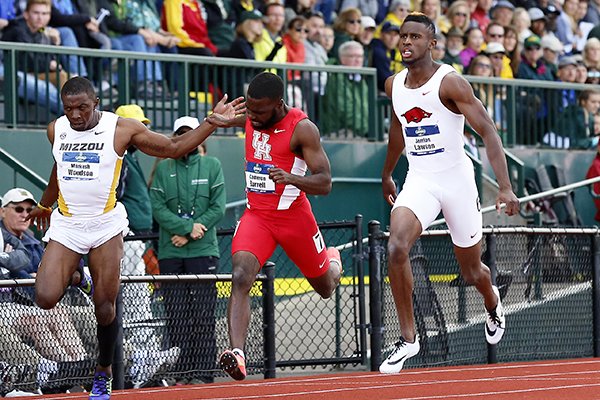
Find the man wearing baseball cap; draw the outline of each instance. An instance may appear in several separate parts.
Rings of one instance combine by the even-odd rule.
[[[2,209],[0,209],[0,216],[2,216],[0,223],[1,232],[0,239],[0,279],[27,277],[22,275],[29,266],[30,262],[30,257],[27,250],[21,241],[4,226],[5,222],[20,219],[22,224],[26,223],[25,218],[18,218],[27,209],[24,207],[32,208],[36,203],[31,193],[23,189],[10,189],[2,198]],[[7,301],[12,301],[12,295],[4,292],[0,292],[0,299],[4,300],[5,295],[9,297]],[[19,207],[19,213],[14,209]]]
[[[504,60],[506,56],[506,52],[504,47],[501,43],[495,42],[491,42],[485,47],[484,53],[489,57],[492,64],[493,76],[498,77],[509,78],[513,78],[511,69],[510,77],[504,76],[502,75],[505,64]],[[510,64],[508,64],[508,68],[510,69]]]
[[[564,46],[556,36],[552,35],[546,35],[541,38],[541,42],[540,42],[543,53],[542,58],[542,62],[551,70],[552,74],[555,79],[557,78],[558,65],[558,61],[564,50]]]
[[[382,24],[380,37],[372,41],[372,67],[375,67],[377,71],[377,86],[380,91],[385,92],[385,82],[388,77],[402,70],[402,57],[398,48],[399,42],[399,35],[400,27],[388,21]]]
[[[10,269],[9,278],[20,279],[32,278],[37,271],[44,249],[40,241],[36,239],[30,230],[31,222],[28,218],[29,214],[36,206],[37,202],[31,192],[22,188],[13,188],[6,192],[2,197],[2,205],[0,227],[5,237],[8,234],[12,238],[10,243],[14,240],[18,241],[23,247],[27,256],[27,262],[22,268],[16,269]],[[93,291],[93,287],[91,279],[85,272],[83,266],[81,262],[71,281],[85,293],[91,295]],[[5,249],[0,249],[0,251],[5,251]],[[30,295],[33,296],[32,290]]]
[[[442,60],[443,63],[451,65],[461,74],[463,70],[463,66],[459,56],[460,51],[463,49],[463,33],[458,27],[453,27],[449,29],[446,35],[446,54]]]
[[[542,63],[541,58],[542,54],[541,49],[541,41],[540,37],[534,34],[525,39],[524,44],[523,59],[519,66],[516,78],[523,79],[542,80],[546,80],[550,81],[554,80],[550,70]]]
[[[195,148],[186,155],[175,160],[167,159],[158,162],[150,191],[150,198],[154,217],[159,226],[158,258],[160,274],[215,274],[218,268],[220,252],[215,228],[225,213],[226,196],[223,172],[220,161],[215,157],[201,156]],[[181,348],[180,358],[172,370],[180,383],[186,379],[185,372],[197,369],[203,371],[202,382],[213,382],[214,361],[218,355],[214,340],[216,295],[215,285],[206,285],[193,287],[185,285],[162,286],[167,318],[167,328],[170,344]],[[189,116],[183,116],[173,121],[174,136],[179,136],[199,126],[199,119]],[[196,353],[197,349],[204,349],[200,360]],[[187,298],[192,300],[183,307],[181,301]]]

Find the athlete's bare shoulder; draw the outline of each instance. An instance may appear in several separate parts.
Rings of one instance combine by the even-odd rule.
[[[313,121],[308,118],[304,118],[297,123],[295,127],[292,140],[296,142],[297,145],[301,145],[308,140],[313,140],[316,138],[320,138],[320,133],[319,129]]]
[[[392,92],[393,83],[395,78],[398,74],[399,73],[396,73],[387,78],[385,82],[385,91],[387,96],[391,98]]]
[[[136,135],[146,133],[149,129],[143,124],[137,120],[129,118],[125,118],[119,117],[116,124],[115,141],[115,149],[118,154],[122,154],[131,144],[136,144]]]
[[[472,88],[468,81],[461,75],[454,71],[449,73],[442,79],[440,87],[440,96],[442,100],[446,99],[453,100],[458,99],[472,92]]]
[[[54,120],[50,122],[47,127],[47,136],[50,143],[53,144],[55,135],[55,128],[56,120]]]

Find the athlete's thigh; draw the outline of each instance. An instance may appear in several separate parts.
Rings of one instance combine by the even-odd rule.
[[[250,210],[246,210],[237,225],[232,242],[232,255],[240,251],[245,251],[253,254],[257,259],[261,267],[271,256],[277,244],[273,235],[272,228],[273,226],[267,213]]]
[[[53,299],[57,302],[63,295],[65,290],[68,285],[75,270],[76,270],[82,255],[73,251],[56,241],[50,240],[44,251],[36,276],[35,288],[37,293],[47,299]]]
[[[298,267],[306,278],[313,278],[321,276],[325,274],[329,267],[324,239],[317,225],[316,221],[309,204],[306,206],[295,207],[295,209],[286,211],[287,215],[285,221],[280,221],[277,228],[276,239],[288,256]]]
[[[471,247],[480,241],[482,237],[482,217],[478,191],[474,180],[467,177],[456,176],[454,182],[446,181],[446,187],[442,206],[443,210],[443,214],[451,234],[453,244],[462,248],[467,248]]]
[[[120,271],[123,254],[123,237],[121,233],[118,234],[98,247],[91,249],[88,258],[90,270],[95,287],[94,295],[94,299],[97,304],[104,301],[115,302],[120,286]]]
[[[413,173],[408,175],[401,191],[398,195],[392,209],[392,214],[398,207],[404,207],[412,211],[412,212],[420,222],[422,230],[426,230],[439,214],[441,210],[441,203],[439,197],[439,189],[437,185],[421,176],[416,173]]]

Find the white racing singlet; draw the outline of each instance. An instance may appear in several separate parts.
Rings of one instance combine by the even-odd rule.
[[[408,69],[404,70],[397,74],[393,81],[392,90],[392,101],[393,109],[402,126],[405,143],[406,155],[408,159],[410,171],[417,171],[429,173],[450,169],[458,164],[469,165],[470,162],[463,149],[464,116],[450,111],[440,100],[440,87],[443,79],[448,73],[456,72],[453,67],[444,64],[440,66],[430,79],[419,88],[411,89],[405,87]]]
[[[56,120],[54,129],[55,133],[52,152],[57,164],[57,175],[59,190],[58,206],[61,214],[68,217],[73,216],[86,218],[99,216],[112,210],[116,205],[116,189],[121,169],[122,159],[114,150],[114,141],[118,116],[110,112],[103,112],[99,122],[95,127],[85,131],[77,131],[72,129],[65,115]]]

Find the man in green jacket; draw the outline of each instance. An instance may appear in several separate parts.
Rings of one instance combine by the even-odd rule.
[[[368,88],[366,81],[360,74],[337,73],[329,75],[325,90],[323,101],[324,106],[322,119],[322,130],[326,135],[333,136],[337,135],[338,138],[367,138],[369,129]],[[364,47],[356,41],[347,41],[340,46],[339,51],[340,65],[348,67],[362,67],[364,56]]]
[[[200,155],[196,150],[177,160],[166,159],[158,163],[150,192],[153,215],[159,226],[159,244],[158,253],[160,274],[216,274],[220,253],[216,232],[216,226],[225,213],[226,197],[223,173],[219,160],[213,157]],[[182,351],[175,371],[194,371],[178,378],[181,381],[196,383],[198,378],[207,383],[213,380],[212,372],[215,368],[216,354],[214,309],[216,302],[216,290],[214,284],[201,283],[163,285],[168,328],[171,345],[180,347]],[[200,125],[196,117],[183,116],[174,122],[174,135],[180,135]]]

